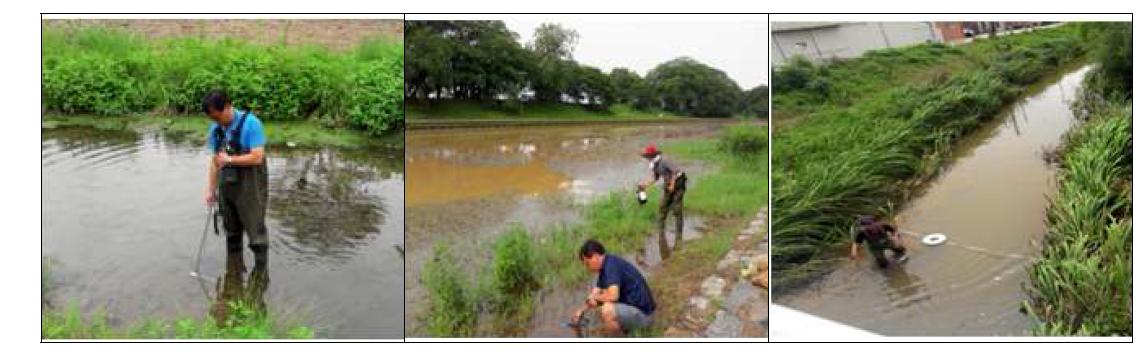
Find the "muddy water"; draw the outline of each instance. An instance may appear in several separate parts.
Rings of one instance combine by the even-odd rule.
[[[718,121],[664,124],[601,124],[589,125],[413,130],[407,132],[407,207],[409,218],[406,233],[408,258],[406,268],[407,322],[413,335],[418,333],[416,315],[422,309],[425,295],[419,281],[423,265],[432,252],[433,242],[449,242],[464,267],[473,272],[491,258],[491,240],[511,224],[518,223],[535,230],[555,224],[576,222],[579,218],[576,206],[612,191],[631,188],[647,174],[647,163],[637,155],[651,141],[659,144],[678,139],[715,135],[726,122]],[[702,168],[698,163],[680,162],[690,172],[699,172]],[[698,221],[689,219],[685,235],[694,234]]]
[[[953,163],[896,217],[896,223],[902,230],[912,232],[904,236],[911,259],[907,262],[879,272],[866,250],[861,261],[844,263],[837,270],[809,288],[775,298],[778,303],[885,335],[1025,335],[1033,322],[1018,310],[1025,296],[1020,286],[1027,281],[1025,269],[1037,251],[1035,244],[1045,232],[1044,220],[1047,197],[1054,192],[1054,168],[1043,161],[1042,152],[1056,145],[1073,121],[1069,106],[1088,68],[1074,69],[1056,80],[1030,88],[1033,94],[1021,99],[995,121],[961,143]],[[947,244],[932,247],[921,244],[919,234],[946,233]]]
[[[399,338],[403,336],[401,292],[403,260],[395,245],[402,244],[404,176],[400,150],[380,149],[365,151],[269,151],[269,189],[268,226],[271,243],[268,270],[256,271],[248,249],[241,265],[228,265],[223,236],[208,236],[201,264],[202,281],[190,276],[207,213],[202,195],[206,178],[207,152],[202,146],[177,142],[154,133],[63,129],[41,131],[42,177],[42,254],[53,262],[53,299],[56,305],[74,303],[86,312],[105,310],[115,323],[127,324],[142,317],[206,317],[216,297],[236,294],[235,289],[254,293],[276,316],[300,320],[325,338]]]

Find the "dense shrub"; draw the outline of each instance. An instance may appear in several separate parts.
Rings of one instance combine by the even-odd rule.
[[[263,120],[273,121],[317,119],[330,126],[350,126],[376,135],[400,129],[402,106],[401,98],[402,60],[401,44],[381,39],[368,40],[352,52],[340,53],[312,46],[290,47],[256,45],[230,39],[208,40],[189,38],[146,41],[125,32],[93,27],[70,30],[43,28],[42,71],[42,98],[45,109],[66,114],[120,115],[160,111],[183,114],[199,114],[201,97],[211,89],[220,88],[227,90],[237,106],[255,110]]]
[[[372,61],[362,66],[354,76],[347,119],[352,126],[374,133],[381,133],[401,128],[404,120],[403,101],[403,87],[404,83],[401,77],[391,75],[396,72],[400,73],[402,66],[400,61],[390,60]]]

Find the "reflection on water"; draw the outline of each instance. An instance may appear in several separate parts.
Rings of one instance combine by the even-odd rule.
[[[401,294],[403,258],[395,246],[402,246],[404,169],[400,150],[374,148],[361,151],[268,149],[269,189],[267,220],[271,243],[269,258],[274,268],[256,264],[248,271],[237,263],[239,256],[226,257],[223,236],[208,236],[201,261],[202,275],[214,283],[213,299],[206,299],[197,280],[188,278],[188,267],[193,266],[206,212],[201,196],[206,182],[207,152],[203,147],[174,141],[155,133],[77,129],[41,130],[43,255],[55,261],[53,277],[60,285],[54,293],[62,302],[75,302],[84,311],[106,310],[113,320],[127,323],[142,317],[201,316],[220,313],[236,296],[259,297],[251,301],[270,310],[288,312],[316,330],[321,338],[400,338],[403,334]]]
[[[270,283],[267,257],[256,257],[255,264],[247,277],[243,254],[236,252],[228,252],[225,273],[222,277],[218,278],[216,284],[216,297],[211,309],[211,315],[220,327],[224,327],[230,317],[239,314],[258,314],[263,315],[267,313],[265,298],[265,293]]]
[[[269,215],[281,223],[273,236],[290,238],[275,240],[283,247],[297,253],[300,258],[306,259],[343,260],[357,253],[358,246],[369,243],[384,223],[388,203],[386,199],[371,192],[369,183],[378,180],[376,169],[366,164],[343,159],[333,149],[313,152],[298,152],[284,160],[279,168],[280,172],[270,183],[273,192],[279,192],[270,198]]]
[[[911,260],[900,266],[881,273],[870,264],[845,264],[807,289],[776,297],[777,302],[817,315],[884,334],[897,335],[1025,335],[1033,322],[1019,311],[1020,302],[1027,297],[1022,290],[1030,256],[1037,255],[1035,244],[1045,233],[1045,210],[1048,196],[1054,194],[1054,168],[1042,161],[1042,150],[1056,146],[1074,120],[1069,106],[1089,67],[1070,72],[1052,82],[1031,88],[1030,95],[1021,99],[995,120],[963,140],[955,152],[956,159],[897,215],[895,222],[904,234]],[[949,238],[945,244],[931,247],[921,244],[920,237],[930,233],[943,233]]]

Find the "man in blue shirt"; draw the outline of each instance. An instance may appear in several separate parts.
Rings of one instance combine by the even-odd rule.
[[[250,249],[255,253],[256,266],[265,268],[268,242],[265,218],[268,191],[265,152],[266,137],[260,120],[252,113],[234,108],[226,93],[221,90],[213,90],[204,97],[202,105],[203,112],[212,120],[208,134],[208,146],[210,152],[208,183],[205,194],[206,204],[218,204],[219,213],[223,218],[226,233],[228,254],[241,254],[243,233],[248,236]]]
[[[584,312],[593,308],[600,307],[606,333],[613,335],[620,335],[630,333],[635,329],[649,327],[652,322],[652,315],[656,308],[652,293],[644,278],[637,268],[622,258],[605,253],[605,249],[601,243],[590,239],[583,244],[580,250],[580,258],[587,269],[598,274],[596,285],[590,292],[584,304],[573,314],[573,323],[579,321]]]

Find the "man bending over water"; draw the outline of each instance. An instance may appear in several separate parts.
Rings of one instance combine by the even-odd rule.
[[[584,305],[573,314],[573,324],[577,323],[587,310],[600,307],[605,331],[608,335],[625,335],[636,329],[650,327],[652,320],[652,315],[656,308],[652,293],[644,278],[637,268],[622,258],[606,253],[602,244],[590,239],[584,243],[580,249],[579,256],[586,268],[598,275],[595,287],[591,289]]]
[[[885,254],[885,250],[891,250],[894,255],[896,263],[901,263],[906,261],[908,257],[905,249],[895,227],[882,221],[876,216],[866,215],[859,218],[858,223],[858,231],[852,244],[850,255],[852,259],[858,259],[858,246],[865,244],[880,268],[886,268],[889,264]]]

